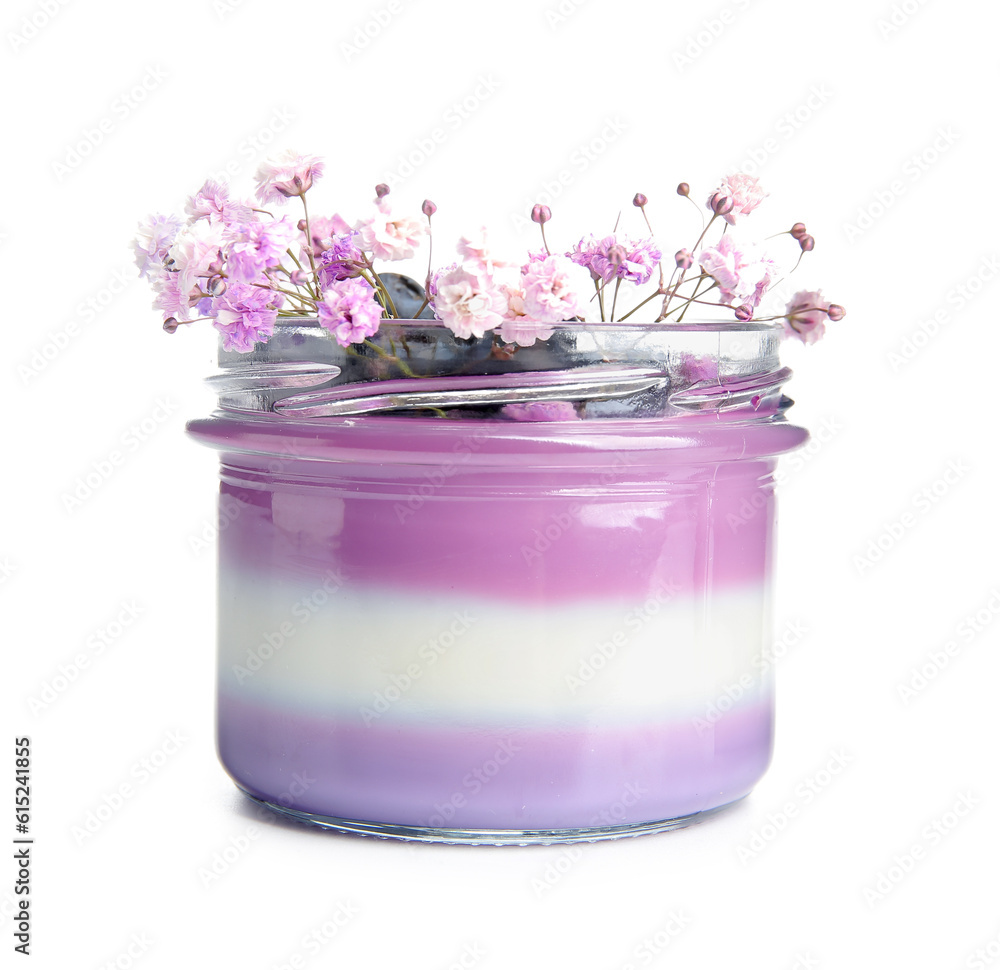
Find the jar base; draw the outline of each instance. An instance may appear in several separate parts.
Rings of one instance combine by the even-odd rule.
[[[675,818],[638,823],[579,828],[533,829],[471,829],[410,826],[339,818],[300,811],[267,801],[236,785],[247,797],[278,815],[319,828],[346,834],[424,843],[504,846],[553,845],[596,842],[635,837],[678,829],[702,822],[738,804],[746,795],[723,805]]]

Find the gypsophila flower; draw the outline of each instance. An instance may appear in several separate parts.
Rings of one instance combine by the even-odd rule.
[[[595,280],[600,279],[606,284],[617,278],[639,284],[647,283],[663,254],[651,238],[634,240],[623,233],[610,235],[600,239],[591,236],[581,240],[569,255],[573,261],[589,270]]]
[[[161,310],[165,319],[172,317],[185,322],[191,318],[192,299],[197,300],[197,294],[192,295],[189,291],[183,290],[180,285],[180,274],[175,272],[166,272],[154,280],[153,286],[156,294],[154,301],[154,308]]]
[[[185,208],[191,222],[203,219],[228,225],[235,223],[248,223],[258,218],[251,206],[230,198],[228,185],[209,178],[196,193],[188,197]]]
[[[720,300],[725,303],[746,303],[754,307],[758,305],[771,280],[774,264],[757,244],[738,240],[732,233],[724,234],[715,246],[706,248],[697,258],[703,270],[714,278],[719,285]]]
[[[822,337],[826,322],[842,319],[844,308],[821,300],[818,291],[800,291],[783,314],[761,309],[779,279],[796,269],[815,243],[801,221],[767,239],[790,237],[766,252],[759,241],[730,231],[758,208],[766,195],[756,177],[742,173],[726,175],[709,197],[709,208],[717,218],[704,225],[693,249],[669,247],[674,254],[669,281],[663,267],[663,249],[653,237],[646,193],[637,192],[610,232],[583,235],[570,252],[553,252],[545,229],[554,214],[542,201],[531,207],[531,218],[541,229],[541,250],[529,250],[522,265],[496,257],[484,227],[458,240],[456,263],[437,270],[430,246],[424,281],[387,271],[386,262],[410,259],[429,232],[436,205],[425,199],[418,218],[393,215],[389,184],[377,184],[370,216],[357,220],[315,211],[310,192],[325,170],[321,158],[286,150],[263,161],[255,174],[256,201],[234,193],[225,179],[208,179],[186,200],[184,217],[153,215],[140,223],[133,245],[139,275],[149,280],[167,333],[200,316],[213,319],[227,348],[245,351],[269,338],[277,316],[314,318],[343,346],[366,341],[378,331],[382,319],[403,316],[436,317],[461,340],[492,338],[481,349],[493,363],[520,360],[526,367],[563,347],[552,339],[559,323],[599,319],[608,324],[630,320],[629,328],[687,319],[695,327],[727,311],[730,317],[762,328],[770,323],[808,344]],[[408,340],[388,341],[378,362],[381,373],[411,373],[397,358],[415,353]],[[303,211],[280,219],[262,205],[300,196]],[[680,378],[704,380],[699,359],[680,363]],[[692,199],[689,183],[678,184],[678,195]],[[622,283],[648,287],[648,293],[636,294]],[[642,235],[630,235],[628,220]]]
[[[316,156],[299,154],[290,148],[262,162],[256,173],[257,189],[256,194],[259,201],[263,203],[280,202],[289,197],[303,195],[324,172],[324,163]]]
[[[183,224],[177,216],[149,215],[144,221],[140,222],[136,237],[133,242],[134,254],[140,277],[153,279],[163,271],[163,264],[174,241]]]
[[[505,294],[487,278],[471,272],[456,263],[440,271],[433,277],[432,302],[437,317],[460,338],[479,337],[503,322],[503,313],[508,309]]]
[[[310,219],[309,226],[313,251],[314,255],[319,255],[332,245],[334,237],[345,235],[353,232],[350,226],[338,213],[331,217],[314,216]],[[305,219],[299,222],[301,230],[305,230]]]
[[[523,288],[525,312],[529,317],[542,323],[555,323],[569,320],[575,317],[584,318],[586,303],[585,293],[593,286],[586,270],[565,256],[551,255],[542,260],[530,262],[523,267],[521,283]]]
[[[504,318],[498,329],[499,337],[507,343],[515,343],[521,346],[530,346],[537,340],[548,340],[555,331],[552,326],[533,319],[526,314],[524,300],[524,292],[520,287],[502,283],[500,289],[507,302]]]
[[[806,344],[815,343],[824,336],[828,309],[831,303],[823,299],[821,291],[802,290],[794,294],[786,307],[786,317],[781,320],[785,337],[794,337]]]
[[[247,283],[257,281],[267,269],[277,266],[286,255],[288,248],[300,232],[295,224],[288,216],[267,222],[256,222],[230,227],[238,238],[230,246],[227,264],[229,278]]]
[[[345,347],[362,341],[374,335],[378,330],[381,321],[383,309],[375,300],[375,291],[364,279],[353,278],[334,281],[324,293],[323,298],[317,305],[319,324],[332,333],[338,344]]]
[[[328,248],[320,254],[318,261],[318,273],[321,286],[326,288],[336,281],[357,276],[363,265],[364,257],[358,245],[360,235],[350,229],[347,233],[330,238]]]
[[[391,261],[412,258],[417,246],[426,233],[425,223],[414,218],[404,217],[392,217],[388,204],[382,199],[375,215],[359,222],[353,227],[359,232],[361,248],[375,259]]]
[[[215,318],[214,325],[222,334],[224,349],[246,353],[254,349],[255,343],[272,334],[278,311],[284,301],[282,295],[267,288],[241,282],[231,282],[222,295],[212,300],[211,315]]]
[[[230,238],[227,228],[222,223],[213,223],[206,220],[200,220],[180,230],[168,254],[180,276],[179,286],[185,292],[192,290],[202,278],[210,276],[221,269],[223,260],[222,251]]]
[[[748,175],[737,173],[724,178],[717,192],[729,198],[732,203],[731,208],[721,214],[730,225],[735,225],[738,218],[745,216],[757,208],[767,195],[759,185],[759,179]],[[714,192],[708,203],[708,209],[713,210],[712,199],[716,196]]]
[[[486,227],[482,227],[474,237],[461,236],[457,248],[463,264],[469,271],[479,275],[493,276],[496,270],[512,266],[516,264],[498,259],[492,255],[487,239]]]

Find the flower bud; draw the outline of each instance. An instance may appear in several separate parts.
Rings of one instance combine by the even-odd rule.
[[[693,257],[689,250],[685,249],[680,249],[675,255],[675,261],[677,266],[684,270],[690,269],[693,264]]]
[[[752,307],[746,304],[744,304],[737,307],[735,311],[736,319],[742,322],[748,321],[752,319],[754,311]]]
[[[846,316],[846,311],[843,306],[831,303],[827,309],[828,318],[832,321],[836,322],[841,320]]]
[[[803,252],[808,252],[813,250],[815,246],[815,238],[808,234],[804,234],[799,239],[799,244]]]
[[[389,194],[390,190],[389,186],[384,183],[380,183],[375,187],[376,196],[380,200]]]
[[[681,182],[677,187],[676,191],[679,196],[685,197],[689,196],[690,188],[689,184],[685,182]]]
[[[427,199],[423,203],[421,209],[424,215],[429,218],[437,211],[437,207],[431,200]]]
[[[219,276],[211,278],[208,282],[207,287],[208,292],[213,296],[220,296],[225,293],[227,286],[225,279]]]
[[[713,212],[719,215],[725,215],[733,210],[736,201],[732,197],[721,191],[717,191],[709,200],[709,206]]]
[[[307,228],[307,223],[304,218],[297,221],[297,229],[300,231],[305,232]]]
[[[532,209],[531,214],[532,221],[539,224],[543,225],[551,219],[551,210],[548,206],[540,204],[535,204]]]
[[[613,267],[619,267],[627,261],[628,253],[626,249],[621,244],[614,244],[607,251],[607,258]]]
[[[163,331],[171,334],[177,331],[179,324],[175,317],[167,317],[163,323]]]
[[[806,229],[805,224],[801,222],[796,222],[790,230],[790,234],[797,240],[802,238],[806,233]]]
[[[289,280],[293,285],[303,287],[307,286],[308,282],[308,274],[302,269],[297,268],[289,274]]]
[[[648,202],[648,198],[642,193],[636,193],[633,199],[633,205],[640,208],[644,207]]]

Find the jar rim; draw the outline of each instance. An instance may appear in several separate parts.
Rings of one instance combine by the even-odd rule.
[[[556,331],[570,334],[591,332],[595,330],[636,331],[655,333],[686,332],[764,332],[780,330],[780,323],[776,321],[769,322],[726,320],[707,321],[703,320],[643,322],[637,321],[566,321],[547,325]],[[386,318],[381,321],[380,326],[398,326],[415,329],[443,330],[448,333],[453,333],[442,320],[434,319]],[[290,329],[295,328],[323,329],[316,316],[277,316],[274,328]]]

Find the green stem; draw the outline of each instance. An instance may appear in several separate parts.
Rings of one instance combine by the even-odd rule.
[[[317,300],[322,299],[317,282],[317,271],[313,251],[313,242],[311,233],[310,220],[305,194],[305,191],[299,195],[303,206],[306,226],[307,252],[312,273],[312,286],[313,294]]]
[[[364,339],[363,344],[373,350],[381,357],[393,360],[399,367],[402,372],[407,376],[417,378],[426,376],[415,372],[401,359],[390,354],[369,339]]]

